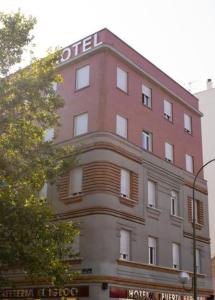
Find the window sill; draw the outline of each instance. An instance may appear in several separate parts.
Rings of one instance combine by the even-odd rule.
[[[116,85],[117,90],[118,90],[127,95],[128,95],[128,91],[126,91],[117,86]]]
[[[90,84],[89,84],[85,86],[80,88],[75,88],[75,93],[83,90],[90,87]]]
[[[171,220],[173,225],[180,226],[183,222],[184,219],[181,217],[180,216],[171,214],[170,217]]]
[[[63,198],[62,197],[62,201],[66,204],[70,204],[78,202],[81,202],[82,200],[82,198],[83,194],[79,194],[77,195],[71,195],[67,197]]]
[[[203,224],[197,223],[196,222],[195,227],[196,229],[201,230],[202,230],[203,226]],[[192,228],[194,225],[192,221],[192,223]]]
[[[126,197],[119,196],[119,201],[120,203],[125,205],[131,207],[135,206],[137,203],[137,201],[131,199]]]
[[[192,136],[192,131],[189,130],[184,128],[184,132]]]
[[[173,124],[173,119],[171,117],[169,118],[164,115],[163,114],[163,118],[168,122],[172,124]]]
[[[161,212],[161,210],[155,207],[153,207],[147,206],[147,212],[149,216],[150,217],[155,219],[158,220]]]

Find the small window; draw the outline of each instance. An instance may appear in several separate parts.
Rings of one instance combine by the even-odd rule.
[[[130,172],[128,170],[122,169],[121,168],[121,173],[120,190],[121,196],[126,198],[130,198]]]
[[[184,129],[187,133],[191,134],[192,132],[192,121],[191,116],[187,115],[189,114],[184,113]]]
[[[74,136],[76,136],[87,133],[88,131],[88,113],[85,113],[78,115],[74,117]]]
[[[148,182],[148,206],[151,207],[155,208],[156,206],[156,183],[150,180]]]
[[[189,172],[193,173],[193,157],[187,154],[186,155],[185,157],[186,161],[186,170]]]
[[[127,119],[123,117],[122,117],[119,115],[117,115],[116,118],[116,133],[121,136],[125,138],[127,138]]]
[[[89,86],[90,70],[90,66],[88,65],[86,66],[85,66],[76,70],[76,90],[82,89],[83,88]]]
[[[175,269],[179,269],[180,267],[180,248],[178,244],[174,243],[172,243],[172,252],[173,264],[173,268]]]
[[[200,201],[195,199],[194,201],[195,205],[195,223],[200,224],[201,222],[200,217],[201,219],[200,214],[200,209],[201,203]],[[192,211],[191,209],[192,217],[192,222],[193,220],[193,201],[191,201],[191,205]]]
[[[152,95],[151,89],[144,85],[142,85],[142,101],[143,105],[149,108],[151,108],[152,99],[151,95]]]
[[[142,133],[142,145],[143,149],[147,150],[148,151],[152,151],[152,134],[150,132],[144,131]]]
[[[171,191],[171,214],[175,216],[178,216],[178,193],[174,191]]]
[[[164,118],[170,121],[172,121],[172,103],[168,102],[170,101],[164,100]]]
[[[83,172],[81,167],[80,167],[73,169],[70,174],[70,195],[75,196],[80,195],[82,192],[82,184]]]
[[[149,237],[148,240],[148,263],[150,264],[154,264],[155,266],[156,262],[156,254],[157,242],[155,238]]]
[[[130,232],[126,230],[120,230],[120,259],[125,260],[129,260],[130,258]]]
[[[117,68],[117,87],[123,91],[127,93],[127,72],[118,67]]]
[[[165,160],[170,161],[168,162],[173,162],[173,145],[170,144],[166,142],[165,145]]]
[[[49,128],[45,130],[44,138],[44,142],[49,142],[53,140],[54,138],[54,128]]]
[[[200,262],[201,258],[201,256],[200,258],[201,253],[199,249],[196,249],[196,272],[199,273],[201,272],[201,265],[200,267],[201,260]]]

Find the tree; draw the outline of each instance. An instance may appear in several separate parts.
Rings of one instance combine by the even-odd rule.
[[[63,100],[54,92],[53,83],[61,83],[61,78],[57,72],[57,64],[59,57],[59,52],[49,53],[44,59],[34,60],[29,66],[14,72],[14,67],[22,61],[22,56],[26,48],[32,41],[31,31],[35,24],[35,19],[31,17],[26,17],[19,12],[12,14],[0,13],[0,280],[0,286],[7,278],[7,271],[15,268],[22,271],[25,276],[35,279],[47,276],[53,284],[63,284],[69,277],[68,267],[62,259],[71,252],[71,248],[64,245],[72,243],[78,231],[73,223],[65,222],[56,219],[55,213],[51,209],[39,192],[47,181],[54,183],[59,176],[74,164],[75,160],[73,148],[58,147],[54,145],[52,141],[44,141],[46,130],[58,126],[58,110],[63,104]]]

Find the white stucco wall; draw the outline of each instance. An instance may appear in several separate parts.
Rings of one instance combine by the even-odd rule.
[[[199,100],[199,109],[204,115],[202,119],[202,130],[203,152],[203,159],[205,163],[211,159],[215,159],[215,87],[195,94],[195,95]],[[211,252],[212,258],[215,254],[215,162],[204,168],[205,179],[208,180],[208,184],[209,214],[210,235],[211,239]]]

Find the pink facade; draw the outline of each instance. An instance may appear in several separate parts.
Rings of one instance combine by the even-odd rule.
[[[82,52],[80,47],[80,56],[79,54],[64,62],[64,67],[60,70],[64,80],[63,84],[59,88],[59,92],[65,101],[65,105],[60,112],[62,126],[58,133],[58,142],[71,139],[73,136],[73,128],[74,116],[88,111],[88,132],[105,131],[116,134],[116,114],[128,119],[128,141],[142,148],[142,131],[146,130],[152,133],[153,140],[152,154],[164,159],[165,155],[164,150],[165,141],[174,146],[174,164],[180,168],[185,169],[185,153],[193,157],[194,165],[194,174],[202,164],[201,128],[200,121],[201,115],[198,110],[198,100],[173,80],[113,34],[106,29],[104,29],[98,33],[99,44],[96,48],[92,46],[88,40],[88,50]],[[90,82],[89,86],[77,91],[75,89],[75,74],[77,69],[86,65],[90,65]],[[122,91],[116,87],[116,82],[117,66],[128,73],[128,94]],[[142,84],[144,84],[152,90],[152,109],[148,108],[142,104]],[[164,98],[172,103],[173,113],[173,121],[171,122],[164,118]],[[185,132],[184,127],[184,112],[192,117],[192,134]]]

